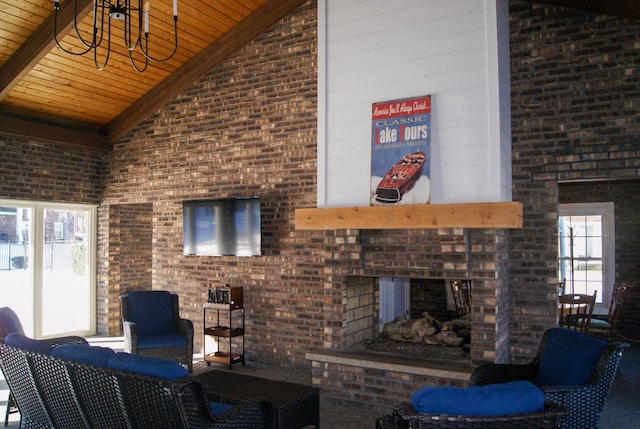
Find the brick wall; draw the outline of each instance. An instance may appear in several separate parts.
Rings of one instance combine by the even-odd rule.
[[[370,368],[343,362],[318,362],[314,361],[311,369],[312,373],[312,380],[314,385],[321,385],[322,395],[336,399],[364,404],[372,410],[378,410],[386,408],[390,411],[399,404],[408,402],[408,392],[412,393],[424,386],[447,386],[464,387],[468,385],[468,381],[471,371],[468,366],[465,371],[435,371],[431,374],[422,374],[414,370],[407,372],[388,370],[395,365],[386,364],[383,368]]]
[[[411,284],[411,318],[419,318],[423,317],[423,312],[426,311],[432,316],[441,321],[446,321],[458,316],[453,312],[447,311],[447,301],[446,288],[450,288],[449,283],[442,280],[432,279],[412,279]]]
[[[640,103],[640,51],[637,46],[640,24],[636,21],[516,0],[510,2],[511,42],[513,173],[513,198],[522,202],[524,210],[524,228],[511,234],[510,266],[511,270],[511,355],[513,360],[527,360],[537,346],[541,333],[554,325],[556,308],[554,292],[557,282],[557,226],[558,182],[568,181],[639,177],[640,173],[640,122],[636,121]],[[628,274],[624,269],[617,272],[622,278]]]
[[[109,266],[112,262],[114,225],[119,224],[130,206],[149,205],[151,234],[149,238],[151,284],[142,287],[171,290],[179,293],[182,315],[193,320],[196,329],[195,350],[202,347],[202,304],[207,300],[207,289],[227,284],[244,287],[247,358],[303,364],[305,350],[322,347],[324,293],[322,287],[321,240],[300,237],[293,227],[295,208],[316,206],[316,3],[309,2],[213,70],[117,143],[109,158],[110,166],[99,216],[101,240],[99,289],[108,291],[103,307],[109,307],[109,315],[119,307],[114,302],[123,285],[125,273],[116,278]],[[220,257],[184,256],[182,250],[182,200],[245,196],[261,196],[263,237],[261,257]],[[109,323],[109,333],[117,333],[119,327]]]
[[[99,204],[105,168],[103,153],[90,151],[79,151],[75,149],[37,143],[11,138],[0,138],[0,198],[72,203]]]
[[[140,203],[138,204],[115,204],[109,207],[107,221],[103,222],[108,228],[108,235],[101,238],[100,243],[108,243],[107,252],[104,256],[108,262],[108,270],[102,270],[99,278],[111,286],[108,288],[99,288],[98,295],[98,332],[108,332],[112,335],[122,335],[121,314],[119,297],[131,290],[152,290],[152,263],[153,229],[152,225],[153,203]]]
[[[377,279],[370,277],[350,277],[346,279],[347,311],[345,315],[347,342],[349,344],[357,344],[373,337],[377,334],[379,301]]]

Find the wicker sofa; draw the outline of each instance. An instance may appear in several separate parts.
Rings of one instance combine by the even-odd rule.
[[[21,414],[21,428],[147,428],[151,429],[202,428],[273,428],[272,406],[267,401],[257,399],[235,406],[208,402],[201,384],[189,376],[186,369],[175,363],[147,357],[111,352],[120,358],[119,366],[112,365],[113,358],[104,361],[104,365],[83,363],[74,360],[56,357],[56,352],[77,353],[72,347],[82,347],[81,352],[89,356],[103,348],[86,345],[69,345],[53,348],[51,353],[43,346],[30,344],[26,347],[19,347],[8,342],[0,345],[0,365]],[[155,370],[153,365],[158,362],[163,376],[147,375]]]

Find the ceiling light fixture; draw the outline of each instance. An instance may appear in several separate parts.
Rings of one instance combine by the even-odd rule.
[[[173,57],[177,50],[178,45],[177,24],[178,19],[177,10],[177,0],[173,0],[174,42],[173,51],[165,57],[155,57],[149,53],[149,36],[150,6],[148,0],[143,4],[142,0],[93,0],[93,23],[92,34],[88,34],[88,30],[84,32],[85,36],[83,37],[78,27],[78,9],[77,0],[74,0],[74,11],[73,26],[77,37],[83,46],[79,51],[75,51],[71,48],[66,48],[61,45],[57,35],[57,26],[58,14],[60,7],[59,0],[54,0],[54,19],[53,30],[55,43],[61,50],[68,54],[81,56],[93,51],[94,63],[98,70],[102,70],[107,66],[111,50],[111,41],[112,19],[123,22],[123,41],[128,53],[131,65],[138,73],[146,70],[149,60],[156,62],[164,62]],[[143,65],[137,64],[133,53],[137,50],[141,51],[144,61]],[[98,50],[106,39],[106,44],[103,55],[99,55]],[[114,26],[114,32],[118,29]]]

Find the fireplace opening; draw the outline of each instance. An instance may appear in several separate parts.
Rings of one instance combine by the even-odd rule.
[[[463,280],[375,277],[349,276],[347,280],[347,307],[346,322],[348,339],[347,344],[349,350],[364,351],[368,353],[404,357],[421,360],[470,361],[471,320],[470,315],[470,282]]]

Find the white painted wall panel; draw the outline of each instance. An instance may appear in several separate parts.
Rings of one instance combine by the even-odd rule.
[[[508,27],[508,14],[500,13],[495,1],[508,5],[507,0],[329,0],[319,0],[319,132],[318,189],[318,206],[346,206],[369,205],[370,179],[371,103],[432,93],[432,135],[431,171],[432,203],[450,202],[495,201],[511,199],[503,190],[511,184],[503,173],[508,169],[510,175],[510,143],[506,149],[501,140],[505,138],[504,115],[510,115],[503,105],[491,106],[501,98],[500,74],[497,35],[497,19],[505,20]],[[500,165],[508,160],[508,167]]]

